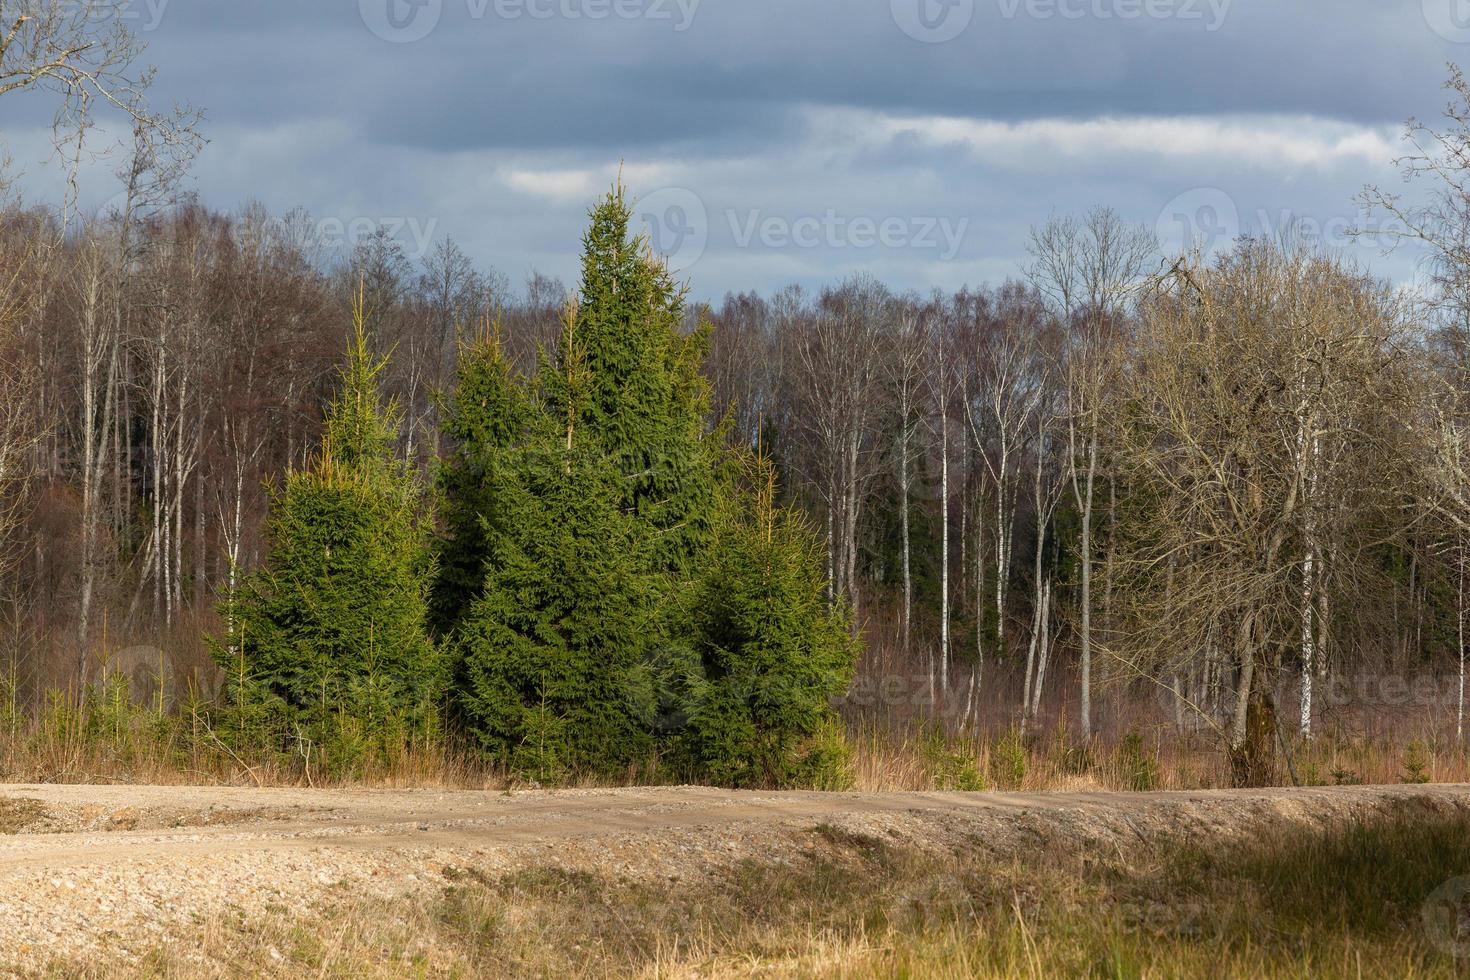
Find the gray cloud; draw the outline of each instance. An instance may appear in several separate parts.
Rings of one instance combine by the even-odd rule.
[[[227,4],[153,0],[158,25],[144,34],[160,72],[156,97],[206,106],[212,143],[199,163],[197,184],[209,203],[230,208],[248,199],[343,218],[415,218],[515,278],[538,266],[570,278],[584,209],[625,159],[635,191],[687,190],[703,208],[706,240],[689,272],[697,295],[825,280],[864,267],[903,287],[952,286],[1016,273],[1027,227],[1050,212],[1106,203],[1152,226],[1181,195],[1215,190],[1231,201],[1235,231],[1273,231],[1292,221],[1338,230],[1355,221],[1351,196],[1366,181],[1392,181],[1393,130],[1403,117],[1436,112],[1446,63],[1470,51],[1434,13],[1438,0],[949,0],[740,0],[476,0],[240,0]],[[27,187],[45,193],[55,181],[35,159],[45,112],[32,102],[7,107],[2,136],[28,167]],[[1402,279],[1413,273],[1412,258],[1348,243],[1349,252]],[[929,219],[965,229],[953,253],[913,242]],[[955,36],[938,44],[914,39],[937,22]],[[869,222],[892,233],[873,244],[861,232]],[[108,197],[103,167],[88,194]],[[385,3],[402,4],[394,21],[380,19]],[[925,22],[910,4],[931,3]]]

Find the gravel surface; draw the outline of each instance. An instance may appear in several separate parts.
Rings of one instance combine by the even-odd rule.
[[[162,943],[176,942],[217,918],[275,909],[308,909],[349,896],[402,897],[442,888],[464,866],[490,872],[547,864],[649,880],[693,879],[749,858],[780,863],[825,845],[813,827],[826,824],[942,852],[962,840],[1003,853],[1018,841],[1043,841],[1067,848],[1134,847],[1166,835],[1251,835],[1288,822],[1319,823],[1409,806],[1470,811],[1470,786],[1349,787],[1135,794],[896,793],[892,794],[744,793],[694,787],[506,792],[261,789],[132,786],[0,785],[0,964],[22,970],[56,956],[131,956]]]

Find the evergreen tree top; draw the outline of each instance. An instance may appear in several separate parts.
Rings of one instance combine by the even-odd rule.
[[[454,391],[444,408],[443,432],[463,451],[478,453],[487,449],[508,447],[514,444],[530,421],[530,402],[523,380],[504,354],[501,320],[487,318],[469,338],[460,341]]]
[[[353,301],[353,333],[349,340],[346,363],[341,372],[341,383],[326,415],[322,455],[352,470],[391,469],[395,464],[393,446],[403,416],[395,399],[384,404],[381,393],[380,378],[390,357],[373,355],[369,345],[364,289],[361,283]]]
[[[610,413],[617,408],[617,393],[624,392],[637,381],[637,375],[667,361],[671,336],[676,335],[683,318],[686,290],[675,283],[664,264],[652,253],[645,236],[629,233],[633,214],[623,187],[618,183],[590,213],[590,225],[584,235],[579,317],[588,368],[599,376],[598,406]],[[651,387],[658,379],[648,378]]]
[[[624,508],[650,524],[659,534],[663,560],[671,567],[688,563],[707,539],[712,505],[712,448],[704,440],[711,391],[699,368],[708,342],[705,332],[683,333],[685,288],[675,282],[664,263],[652,253],[645,236],[630,233],[633,211],[620,182],[592,210],[584,238],[583,275],[576,308],[570,309],[555,371],[541,374],[546,405],[563,425],[567,444],[597,446],[620,471],[624,481]]]

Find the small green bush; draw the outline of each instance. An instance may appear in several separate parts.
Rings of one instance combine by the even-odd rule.
[[[962,742],[960,749],[952,748],[942,729],[937,725],[928,727],[922,737],[921,745],[930,776],[937,790],[980,791],[987,788],[985,780],[979,770],[973,743]]]
[[[1150,791],[1158,788],[1160,781],[1160,770],[1156,750],[1150,749],[1138,733],[1130,732],[1121,741],[1117,755],[1120,772],[1124,785],[1133,791]]]
[[[1017,789],[1023,784],[1027,772],[1028,762],[1027,752],[1020,731],[1011,728],[991,745],[988,766],[990,779],[998,786],[1004,789]]]
[[[1430,763],[1428,751],[1424,743],[1419,738],[1410,741],[1406,747],[1402,765],[1403,766],[1403,783],[1422,784],[1430,781]]]

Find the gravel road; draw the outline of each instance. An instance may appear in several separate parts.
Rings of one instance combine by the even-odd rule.
[[[1323,822],[1408,805],[1470,810],[1470,786],[1347,787],[1136,794],[1084,793],[902,793],[888,794],[753,793],[697,788],[484,792],[421,790],[311,790],[160,786],[0,785],[0,963],[19,966],[58,954],[132,955],[156,944],[171,942],[223,913],[247,915],[260,908],[307,908],[345,895],[396,897],[441,887],[454,868],[469,865],[491,871],[535,864],[579,867],[623,876],[677,879],[746,858],[788,860],[812,845],[811,827],[829,823],[942,849],[959,834],[1000,850],[1019,835],[1054,840],[1062,847],[1114,847],[1164,834],[1259,834],[1282,821]]]

